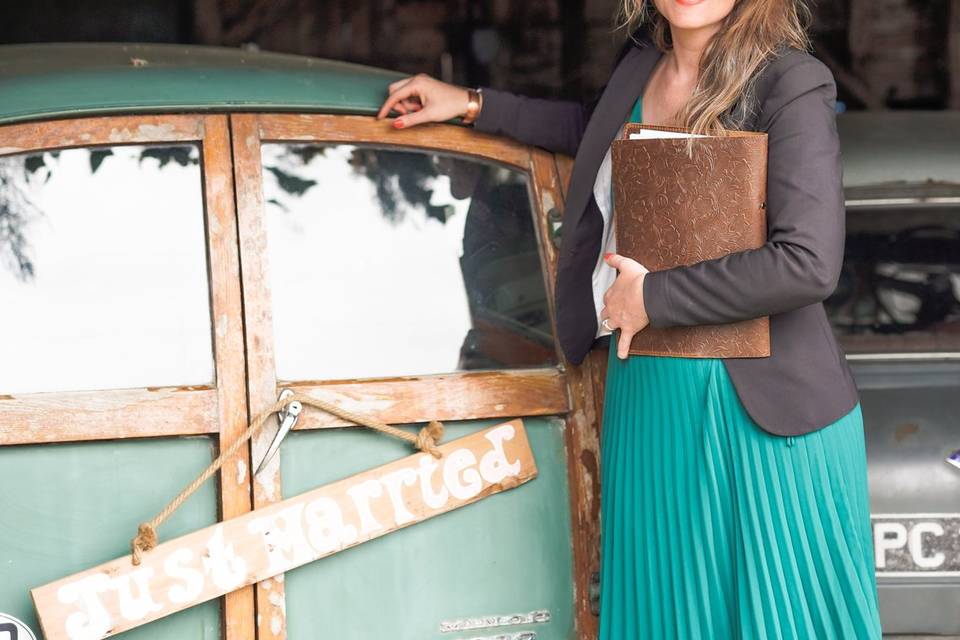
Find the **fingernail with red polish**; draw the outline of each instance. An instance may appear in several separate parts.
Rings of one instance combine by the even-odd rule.
[[[404,127],[404,124],[402,120],[398,119],[395,119],[393,125],[394,127],[399,129]]]
[[[607,260],[614,254],[611,252],[609,252],[604,255],[604,259]]]

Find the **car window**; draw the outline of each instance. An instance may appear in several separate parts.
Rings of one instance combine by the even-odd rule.
[[[960,352],[960,205],[918,207],[849,207],[847,214],[847,236],[842,274],[836,290],[825,302],[832,324],[847,353]]]
[[[202,384],[214,381],[199,147],[195,145],[86,148],[0,157],[0,301],[0,394]]]
[[[462,370],[544,366],[556,363],[543,274],[533,220],[527,174],[492,163],[437,153],[335,144],[264,144],[262,153],[277,376],[284,380],[314,380],[444,373]]]

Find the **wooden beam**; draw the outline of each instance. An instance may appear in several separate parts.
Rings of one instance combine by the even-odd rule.
[[[203,137],[203,117],[189,115],[138,115],[128,116],[82,118],[70,120],[53,120],[45,122],[16,124],[0,126],[0,156],[50,149],[106,145],[137,144],[163,142],[200,141]]]
[[[569,410],[565,376],[555,369],[534,369],[450,374],[380,380],[336,382],[300,382],[282,383],[298,392],[331,402],[391,424],[418,423],[434,420],[461,420],[563,414]],[[334,416],[317,411],[304,411],[296,429],[316,429],[345,426],[350,424]]]
[[[500,137],[484,134],[467,127],[448,124],[431,123],[404,130],[395,130],[388,119],[380,120],[366,116],[343,116],[312,114],[265,114],[258,116],[260,138],[264,141],[330,142],[347,144],[368,143],[383,147],[406,147],[419,150],[426,149],[451,152],[501,162],[528,171],[530,154],[527,147]]]
[[[60,393],[40,393],[0,396],[0,445],[34,444],[112,439],[214,434],[218,432],[218,393],[212,387],[176,387]]]
[[[232,115],[231,119],[242,281],[248,374],[247,385],[250,418],[259,415],[276,402],[278,391],[275,370],[272,307],[267,266],[267,240],[263,217],[263,200],[260,137],[256,115]],[[284,583],[281,579],[265,584],[257,584],[255,589],[257,637],[261,640],[284,640],[286,636],[286,613]],[[279,454],[259,473],[255,483],[250,473],[254,509],[263,509],[282,499]],[[251,442],[252,460],[259,461],[265,454],[277,429],[269,424]]]
[[[246,374],[244,336],[231,143],[228,116],[209,116],[204,118],[203,161],[204,194],[206,205],[209,275],[218,403],[219,444],[222,449],[237,440],[247,428],[248,420],[246,401]],[[221,519],[228,520],[249,512],[251,508],[249,447],[244,447],[232,459],[225,461],[219,475]],[[254,607],[253,588],[247,587],[225,594],[223,615],[224,640],[245,640],[254,636]]]

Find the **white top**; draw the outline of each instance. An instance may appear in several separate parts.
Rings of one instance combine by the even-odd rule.
[[[612,333],[601,326],[600,313],[604,306],[603,297],[605,293],[613,283],[617,274],[615,269],[606,264],[603,257],[608,253],[616,253],[615,235],[612,214],[611,177],[611,153],[609,147],[597,173],[593,191],[594,197],[603,218],[603,229],[600,252],[592,276],[593,298],[597,320],[597,329],[596,338]]]

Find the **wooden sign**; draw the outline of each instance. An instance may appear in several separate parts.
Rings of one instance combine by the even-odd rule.
[[[49,640],[97,640],[134,628],[361,543],[506,490],[536,477],[537,470],[522,422],[519,418],[439,446],[444,456],[438,459],[427,453],[417,454],[308,492],[165,543],[144,554],[141,566],[133,566],[129,555],[75,575],[31,590],[44,636]]]

